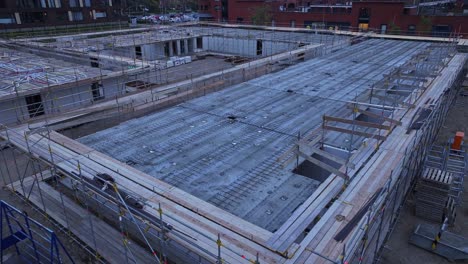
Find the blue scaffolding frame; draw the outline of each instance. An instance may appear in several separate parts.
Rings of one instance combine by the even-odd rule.
[[[0,204],[0,216],[1,220],[0,229],[1,238],[0,243],[1,248],[0,259],[0,263],[4,263],[5,251],[14,246],[17,256],[27,263],[65,263],[75,263],[67,250],[53,231],[29,217],[26,212],[22,212],[1,199]]]

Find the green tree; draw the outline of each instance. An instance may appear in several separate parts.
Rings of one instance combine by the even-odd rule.
[[[271,7],[268,5],[263,5],[253,8],[252,11],[251,16],[251,20],[254,25],[267,25],[271,22],[272,18],[271,11]]]
[[[433,23],[432,22],[432,18],[431,18],[427,16],[422,16],[421,15],[420,20],[417,26],[418,31],[424,32],[422,33],[425,34],[430,34],[430,31],[431,33]]]
[[[401,33],[401,28],[393,22],[389,23],[389,32],[387,33],[391,34],[395,34],[397,35]]]
[[[127,8],[132,14],[133,12],[140,13],[152,13],[159,12],[159,0],[127,0]]]

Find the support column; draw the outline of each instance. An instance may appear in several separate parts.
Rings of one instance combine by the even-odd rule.
[[[181,54],[181,49],[180,40],[176,40],[176,50],[177,56],[180,56]]]
[[[174,56],[173,43],[174,42],[170,41],[168,42],[169,50],[169,57],[170,57]]]
[[[15,15],[16,23],[20,25],[21,24],[22,24],[21,18],[19,13],[17,12],[15,12],[14,15]]]
[[[197,43],[197,38],[192,38],[191,40],[193,44],[192,47],[193,45],[194,52],[197,48],[198,50]]]
[[[188,39],[184,39],[183,42],[184,40],[184,54],[188,54],[189,52]]]

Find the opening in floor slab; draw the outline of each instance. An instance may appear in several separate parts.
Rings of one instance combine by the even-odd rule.
[[[297,166],[293,171],[293,173],[301,175],[318,181],[321,183],[327,179],[331,174],[331,172],[312,162],[308,160],[305,160]],[[317,160],[331,166],[336,169],[338,169],[342,166],[338,163],[328,159],[315,153],[311,155],[312,160]]]
[[[368,122],[372,123],[383,124],[385,120],[381,118],[364,114],[359,114],[356,118],[356,120],[361,121]],[[364,110],[373,114],[385,117],[390,117],[392,111],[385,110],[374,108],[368,108]]]

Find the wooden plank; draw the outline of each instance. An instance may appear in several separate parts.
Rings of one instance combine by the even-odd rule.
[[[314,132],[298,141],[297,144],[303,144],[308,146],[312,146],[319,142],[321,140],[321,136],[316,134],[318,134],[319,133],[314,131]],[[284,153],[279,157],[278,156],[277,162],[279,162],[285,158],[296,150],[297,150],[297,145],[295,145],[292,147]],[[284,168],[296,159],[296,155],[292,155],[292,156],[282,163],[281,162],[281,167]],[[317,137],[312,140],[313,141],[308,142],[309,139],[315,135],[317,135]]]
[[[312,140],[313,141],[307,142],[311,137],[309,137],[299,140],[300,145],[301,144],[305,144],[311,146],[313,146],[319,142],[322,138],[320,135],[316,135],[318,136]]]
[[[238,224],[239,220],[242,224],[246,222],[214,206],[204,209],[202,205],[208,206],[205,202],[200,204],[196,198],[180,190],[162,182],[155,184],[154,178],[104,155],[95,151],[81,155],[62,145],[49,140],[45,138],[37,143],[33,150],[41,159],[50,160],[50,155],[47,149],[50,143],[55,160],[61,156],[60,160],[55,161],[59,169],[65,172],[77,172],[77,162],[80,161],[84,175],[92,179],[96,172],[103,172],[113,176],[119,186],[124,186],[130,190],[137,190],[140,195],[147,200],[150,207],[145,210],[155,215],[158,213],[150,208],[157,208],[160,202],[166,213],[172,219],[169,223],[185,233],[197,239],[197,245],[203,245],[203,250],[196,248],[185,240],[175,236],[170,237],[175,240],[202,255],[209,251],[216,256],[217,246],[215,242],[217,234],[222,234],[223,243],[228,250],[222,255],[227,261],[233,263],[245,263],[250,259],[254,259],[257,252],[261,255],[261,260],[267,263],[276,263],[281,258],[278,254],[274,254],[267,248],[262,245],[262,240],[266,241],[272,234],[252,224],[249,224],[260,233],[250,232],[248,227]],[[223,212],[223,222],[230,224],[232,228],[228,228],[214,220],[207,219],[204,214],[206,210]],[[24,138],[18,134],[10,135],[10,139],[22,149],[26,149]],[[241,252],[248,258],[244,260],[232,252]],[[197,206],[188,209],[187,204],[199,203]],[[158,193],[151,191],[152,187],[157,187]],[[269,234],[263,240],[258,237],[265,234]],[[30,135],[36,140],[41,135]],[[230,229],[241,230],[242,235]]]
[[[305,154],[299,151],[296,151],[296,154],[316,165],[334,174],[341,177],[346,180],[348,179],[348,176],[337,169],[319,160]]]
[[[164,208],[173,208],[171,215],[177,215],[182,222],[191,222],[191,230],[185,230],[193,235],[198,235],[193,230],[199,230],[214,237],[219,233],[224,234],[224,243],[231,248],[242,248],[244,252],[249,251],[254,256],[256,251],[262,253],[268,261],[272,261],[275,257],[266,253],[266,249],[253,242],[262,243],[271,236],[271,233],[265,230],[201,200],[179,189],[159,181],[155,182],[157,180],[127,165],[113,159],[96,151],[86,154],[86,157],[79,156],[82,166],[86,165],[92,167],[98,171],[102,171],[119,178],[123,175],[133,175],[131,176],[125,176],[127,180],[138,178],[138,185],[151,189],[153,187],[157,186],[157,192],[160,197],[156,200],[169,199],[171,202],[161,202]],[[141,187],[136,186],[136,181],[132,187],[129,183],[119,182],[123,185],[132,190],[138,190],[143,191]],[[216,245],[211,245],[213,249],[216,249]],[[71,168],[67,170],[73,170],[73,166]],[[178,226],[177,222],[173,225]],[[103,166],[98,169],[98,166]]]
[[[341,118],[323,115],[323,120],[327,121],[331,121],[349,124],[355,125],[368,127],[380,129],[390,130],[391,128],[390,126],[374,123],[357,120],[352,120]]]
[[[390,171],[394,170],[394,175],[398,175],[401,169],[401,161],[405,152],[406,147],[416,138],[416,133],[405,134],[405,131],[399,126],[391,133],[391,137],[382,144],[377,153],[388,152],[385,156],[385,162],[375,162],[374,157],[366,163],[381,163],[379,167],[369,172],[362,171],[356,176],[360,177],[357,188],[352,190],[352,193],[347,190],[341,195],[349,202],[356,206],[364,203],[363,199],[368,192],[374,189],[383,183],[388,179]],[[321,254],[333,259],[337,258],[342,248],[342,245],[331,241],[332,234],[336,233],[336,229],[330,223],[336,222],[331,218],[340,212],[344,215],[349,215],[345,211],[349,206],[341,206],[333,204],[326,214],[313,229],[310,234],[315,234],[312,236],[307,236],[301,245],[305,248],[310,248]],[[426,98],[438,98],[443,93],[444,87],[442,78],[440,78],[430,86],[418,101],[418,105],[424,104]],[[325,263],[303,249],[299,256],[286,263]],[[415,113],[414,108],[407,111],[397,111],[394,116],[404,116],[402,124],[408,124]],[[387,163],[392,163],[383,167],[380,166]],[[358,179],[355,179],[350,183],[352,184]],[[445,69],[450,72],[453,69]],[[465,56],[462,60],[466,60]],[[368,180],[372,177],[372,181]]]
[[[204,255],[206,251],[216,255],[217,250],[217,246],[214,242],[218,233],[222,234],[223,244],[228,248],[235,251],[240,251],[250,257],[255,256],[255,252],[260,252],[263,258],[267,261],[273,262],[274,256],[266,253],[265,249],[249,240],[242,237],[234,233],[220,225],[205,218],[177,203],[153,192],[144,187],[144,184],[140,185],[134,182],[126,181],[112,170],[96,164],[93,168],[110,175],[114,178],[119,186],[124,186],[130,190],[139,190],[139,195],[146,199],[147,206],[143,209],[153,215],[157,215],[156,211],[151,208],[157,208],[159,202],[166,216],[166,221],[180,231],[196,239],[198,245],[203,246],[204,252],[200,251],[184,239],[168,234],[171,238],[182,244],[186,244],[188,248],[191,248],[199,254]],[[240,259],[230,251],[225,251],[223,257],[227,261],[237,263]],[[75,165],[65,161],[57,165],[67,171],[74,170]],[[82,169],[89,166],[90,159],[80,156],[80,161]],[[83,177],[93,178],[93,172],[82,170]],[[165,194],[170,194],[170,189]],[[230,220],[227,215],[225,220]],[[177,191],[177,188],[171,189]],[[137,176],[137,173],[132,176]],[[184,225],[179,224],[184,222]]]
[[[397,75],[398,80],[399,79],[409,80],[426,81],[427,81],[428,78],[426,77],[422,77],[411,75],[403,74],[401,73]],[[394,76],[387,74],[382,75],[386,78],[391,77],[389,78],[394,78]]]
[[[415,106],[414,104],[408,103],[404,101],[400,101],[395,99],[388,96],[383,96],[375,94],[372,96],[381,100],[388,101],[394,102],[393,103],[402,105],[406,106],[410,108],[414,108]]]
[[[384,140],[387,138],[384,136],[358,131],[354,131],[347,129],[330,126],[325,125],[325,126],[322,127],[325,129],[335,131],[350,134],[352,134],[369,138],[374,138],[380,140]]]
[[[58,139],[61,145],[69,147],[97,163],[102,165],[109,169],[113,169],[114,174],[117,170],[120,174],[138,175],[138,183],[140,184],[145,183],[151,190],[153,186],[158,186],[160,193],[168,196],[167,198],[172,199],[192,210],[197,212],[207,218],[214,218],[213,220],[221,224],[225,223],[226,227],[230,227],[235,229],[231,222],[226,220],[232,220],[241,225],[244,232],[249,238],[253,234],[266,240],[272,235],[271,233],[231,214],[212,205],[196,197],[182,191],[177,190],[178,193],[183,194],[184,200],[177,199],[175,195],[176,189],[172,186],[153,177],[151,177],[139,171],[128,165],[109,157],[68,138],[58,134],[59,133],[51,133],[54,142]],[[63,152],[68,149],[61,149]],[[131,176],[132,181],[136,181]],[[69,156],[74,154],[65,154]],[[174,195],[169,195],[171,193]]]
[[[359,112],[370,117],[379,118],[380,118],[391,123],[398,125],[402,125],[402,122],[385,116],[376,114],[372,112],[362,109],[358,107],[359,108],[356,108],[358,112]]]
[[[6,141],[0,141],[0,150],[1,150],[7,146],[8,146],[8,142]]]
[[[65,196],[59,197],[59,193],[46,183],[39,183],[42,195],[42,198],[47,205],[47,213],[64,227],[69,227],[70,231],[89,246],[98,252],[105,259],[112,263],[119,263],[126,259],[125,252],[123,245],[122,237],[119,231],[109,225],[94,215],[89,216],[85,209],[80,207],[69,198]],[[137,263],[146,263],[155,262],[154,258],[150,252],[142,248],[137,243],[129,243],[128,246],[133,253],[134,259],[129,255],[129,261]],[[36,186],[28,199],[40,208],[44,208]],[[61,199],[66,207],[68,219],[64,218]],[[93,224],[94,236],[91,232],[89,221],[90,216]],[[96,244],[97,248],[95,248],[93,238],[96,239]]]
[[[328,159],[340,164],[340,165],[349,167],[350,168],[354,169],[355,167],[355,165],[347,160],[340,157],[334,155],[323,150],[319,148],[304,144],[299,144],[300,147],[304,147],[308,149],[308,150],[312,152],[307,154],[309,154],[309,156],[315,153]]]
[[[320,213],[322,210],[342,189],[344,182],[342,178],[332,174],[325,182],[320,185],[319,189],[316,190],[313,195],[306,200],[280,228],[272,237],[268,242],[271,247],[283,254],[287,252],[288,257],[293,257],[290,252],[290,248],[296,240]]]

